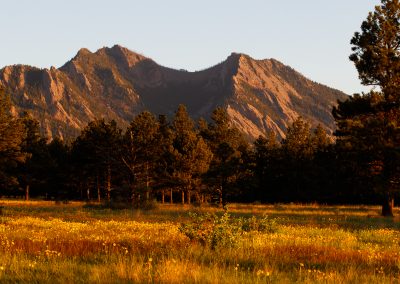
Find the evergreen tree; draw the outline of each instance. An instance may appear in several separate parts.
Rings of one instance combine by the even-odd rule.
[[[319,152],[326,151],[331,144],[332,146],[332,140],[329,136],[324,128],[319,124],[313,132],[311,139],[311,144],[314,152]]]
[[[238,180],[246,174],[243,158],[244,155],[247,151],[248,145],[242,134],[234,127],[232,126],[228,115],[223,108],[216,108],[211,117],[213,121],[208,127],[207,131],[203,131],[204,136],[210,146],[213,154],[213,158],[207,175],[207,179],[209,184],[213,190],[214,195],[217,194],[219,205],[224,206],[227,202],[230,193],[232,196]]]
[[[112,178],[113,174],[119,174],[119,163],[121,139],[121,131],[117,126],[116,122],[112,120],[108,123],[103,119],[90,122],[81,133],[74,142],[72,148],[72,155],[77,179],[76,182],[80,192],[81,198],[85,198],[85,190],[87,199],[91,198],[90,190],[95,185],[97,193],[97,198],[100,202],[101,196],[101,180],[104,184],[105,194],[108,202],[111,198],[112,184]]]
[[[340,195],[339,191],[335,185],[339,179],[337,173],[337,156],[335,150],[336,150],[333,143],[333,139],[329,136],[326,130],[319,124],[313,131],[311,137],[311,141],[313,152],[312,162],[310,165],[310,169],[308,173],[310,175],[309,182],[310,194],[312,195],[313,201],[330,202],[334,201],[335,197]]]
[[[203,139],[209,140],[210,138],[210,131],[208,127],[209,127],[208,123],[204,118],[200,118],[197,123],[197,128],[200,136],[204,138]]]
[[[284,152],[294,158],[299,159],[303,159],[311,157],[313,154],[312,139],[310,129],[310,125],[300,117],[293,121],[292,126],[289,126],[287,130],[286,137],[282,142],[282,147]]]
[[[271,131],[267,133],[266,137],[261,136],[255,140],[254,145],[254,169],[255,185],[256,189],[255,194],[255,200],[262,201],[273,201],[275,188],[275,180],[277,176],[276,165],[278,161],[280,146],[275,133]]]
[[[292,201],[309,201],[311,193],[310,187],[312,166],[314,154],[314,149],[312,143],[312,136],[309,123],[298,117],[288,128],[285,139],[283,139],[279,165],[281,174],[280,187],[281,192],[285,192],[286,200],[289,196]]]
[[[174,159],[174,155],[175,151],[173,146],[174,134],[170,124],[167,119],[166,115],[159,115],[158,120],[158,126],[159,124],[158,132],[156,138],[156,150],[155,173],[154,173],[156,177],[154,187],[160,191],[162,195],[162,201],[164,204],[165,198],[165,191],[169,189],[169,200],[172,205],[173,201],[173,189],[175,185],[175,182],[173,178],[174,168],[173,170]]]
[[[30,193],[32,189],[35,196],[42,195],[47,196],[46,187],[49,178],[48,171],[51,165],[50,162],[50,157],[46,143],[46,139],[41,137],[39,122],[31,117],[28,113],[24,113],[21,119],[26,131],[26,136],[21,145],[24,152],[28,154],[26,162],[22,164],[18,167],[18,177],[20,185],[24,187],[25,191],[25,199],[29,200]]]
[[[184,106],[181,104],[175,114],[172,127],[174,134],[173,144],[174,150],[173,154],[174,158],[173,168],[174,170],[173,176],[182,189],[182,204],[185,200],[185,191],[187,198],[187,202],[191,203],[191,193],[194,189],[199,202],[199,188],[201,177],[208,170],[210,162],[212,158],[212,154],[208,146],[200,135],[197,134],[194,128],[194,124],[192,120],[189,116]]]
[[[361,24],[361,33],[357,31],[351,41],[353,52],[349,59],[353,61],[358,71],[360,80],[362,84],[367,85],[380,86],[386,102],[394,102],[399,103],[399,94],[398,90],[400,83],[400,4],[399,0],[382,0],[380,6],[376,6],[374,11],[369,13],[368,18]]]
[[[47,151],[50,157],[49,164],[47,171],[48,181],[48,187],[52,189],[51,196],[60,199],[60,197],[67,197],[70,190],[69,189],[76,185],[70,180],[73,180],[73,170],[71,160],[71,147],[63,141],[56,137],[47,145]],[[69,197],[76,198],[75,196],[71,196]]]
[[[381,5],[375,7],[375,11],[371,12],[361,26],[361,33],[357,31],[351,41],[353,52],[350,57],[358,70],[361,81],[364,85],[372,85],[380,87],[378,91],[373,91],[362,96],[356,96],[338,104],[338,108],[334,108],[333,113],[338,125],[337,135],[341,144],[357,152],[363,161],[364,173],[369,179],[375,189],[385,197],[382,208],[382,216],[393,216],[393,205],[394,195],[399,192],[400,176],[400,142],[398,138],[400,134],[400,6],[399,0],[382,0]]]
[[[160,144],[158,144],[159,124],[154,115],[149,112],[145,111],[136,116],[128,127],[124,136],[124,150],[122,153],[122,160],[129,172],[131,195],[132,201],[139,197],[143,191],[146,200],[150,200],[150,190],[155,178],[156,165],[156,161],[158,157]]]
[[[24,126],[20,120],[15,118],[11,115],[11,105],[9,97],[6,95],[4,90],[0,87],[0,184],[1,194],[4,194],[6,190],[10,189],[10,186],[16,185],[17,181],[16,177],[11,175],[11,169],[15,168],[18,163],[23,163],[26,158],[26,153],[23,152],[21,145],[26,135]]]

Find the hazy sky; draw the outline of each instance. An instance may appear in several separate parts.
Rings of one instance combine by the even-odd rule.
[[[380,1],[374,0],[251,0],[244,1],[228,0],[142,0],[114,0],[110,1],[96,0],[0,0],[0,22],[1,26],[0,47],[0,67],[12,64],[27,64],[39,67],[60,66],[73,57],[82,46],[94,51],[104,46],[119,44],[151,58],[162,65],[175,68],[182,68],[192,71],[206,68],[224,60],[232,51],[245,53],[256,59],[275,58],[292,67],[312,80],[337,88],[350,94],[366,90],[359,83],[355,68],[348,58],[351,51],[350,40],[354,32],[359,30],[361,23]]]

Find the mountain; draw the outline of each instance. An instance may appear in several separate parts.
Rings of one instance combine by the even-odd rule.
[[[196,72],[177,70],[161,66],[152,60],[118,45],[111,48],[102,48],[93,53],[86,49],[80,49],[76,56],[60,68],[41,69],[24,65],[7,66],[0,70],[0,83],[11,95],[14,107],[13,112],[17,115],[27,111],[40,122],[44,134],[49,137],[71,138],[77,136],[79,132],[89,121],[99,118],[114,119],[122,126],[126,126],[136,114],[144,110],[148,110],[156,114],[172,115],[179,104],[185,104],[193,118],[208,117],[217,106],[222,106],[226,109],[234,124],[250,138],[255,138],[269,130],[275,131],[282,138],[287,127],[296,117],[301,116],[315,126],[319,123],[331,132],[336,128],[331,113],[332,107],[340,100],[346,99],[346,94],[314,82],[287,66],[274,59],[256,60],[244,54],[233,53],[224,61],[210,68]]]

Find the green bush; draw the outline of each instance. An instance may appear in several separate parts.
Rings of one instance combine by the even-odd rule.
[[[190,221],[186,223],[182,223],[178,229],[192,241],[197,242],[205,246],[209,246],[211,249],[233,247],[238,246],[239,238],[245,233],[254,231],[259,232],[266,232],[271,233],[277,231],[277,222],[266,217],[259,219],[253,216],[252,218],[232,218],[229,213],[225,212],[222,216],[207,213],[205,214],[189,213]]]
[[[241,229],[246,232],[255,231],[266,233],[273,233],[277,231],[278,229],[278,224],[276,220],[277,219],[269,219],[267,215],[263,219],[258,219],[254,216],[250,218],[243,218],[239,219],[239,221],[241,225]]]

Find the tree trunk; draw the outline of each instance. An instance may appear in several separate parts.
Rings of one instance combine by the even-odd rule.
[[[107,192],[107,201],[110,202],[111,198],[111,170],[110,166],[108,166],[107,171],[107,180],[106,178],[107,182],[106,184]]]
[[[96,179],[97,195],[97,199],[100,204],[101,201],[101,196],[100,187],[99,180],[99,176],[97,173]]]
[[[189,204],[190,206],[191,202],[191,192],[189,189],[187,192],[187,204]]]
[[[183,206],[185,203],[185,195],[184,190],[181,191],[182,201]]]
[[[389,196],[384,200],[382,207],[382,216],[387,217],[392,217],[394,216],[393,212],[394,204],[394,198]]]
[[[29,199],[29,192],[30,188],[29,183],[27,186],[26,184],[25,195],[25,200],[28,201]]]
[[[172,206],[173,202],[173,190],[171,187],[170,192],[170,203]]]
[[[87,190],[87,200],[90,201],[90,187],[88,187]]]
[[[202,200],[199,193],[196,191],[195,195],[196,201],[200,206],[202,204]]]
[[[150,198],[150,186],[149,171],[149,166],[147,161],[146,163],[146,200],[148,201]]]
[[[131,184],[130,187],[131,193],[131,197],[132,207],[135,207],[135,200],[136,202],[135,197],[136,199],[135,192],[135,188],[133,184]]]
[[[221,184],[219,192],[219,206],[222,207],[223,207],[223,189]]]
[[[165,190],[162,190],[162,204],[166,203],[165,202]]]

